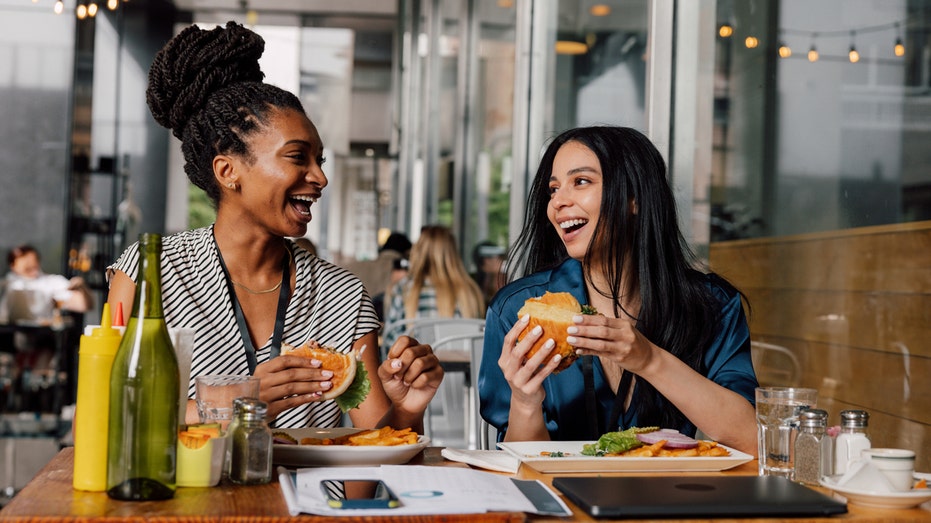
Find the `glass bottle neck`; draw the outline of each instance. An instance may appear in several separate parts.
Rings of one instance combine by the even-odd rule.
[[[161,292],[160,256],[162,249],[161,236],[154,234],[141,234],[139,242],[139,265],[135,300],[137,305],[137,318],[159,318],[163,316]]]

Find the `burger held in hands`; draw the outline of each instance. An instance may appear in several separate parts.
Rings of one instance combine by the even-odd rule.
[[[558,373],[572,365],[577,358],[576,349],[566,341],[568,334],[567,330],[573,323],[573,317],[580,314],[594,315],[599,313],[592,307],[587,305],[582,306],[572,294],[567,292],[552,292],[546,291],[543,296],[528,298],[518,313],[519,319],[529,314],[529,323],[524,331],[518,337],[518,341],[522,339],[538,325],[543,329],[543,335],[538,339],[527,353],[526,358],[530,358],[539,351],[548,339],[552,339],[556,342],[552,355],[560,354],[561,360],[553,373]]]

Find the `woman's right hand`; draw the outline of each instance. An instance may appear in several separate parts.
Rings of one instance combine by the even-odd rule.
[[[257,366],[254,375],[260,379],[260,399],[268,404],[267,419],[273,419],[282,412],[300,405],[321,400],[323,393],[332,387],[330,379],[333,375],[332,371],[322,369],[320,360],[299,356],[281,355]]]
[[[551,339],[546,341],[539,351],[530,358],[525,357],[534,344],[543,334],[542,328],[538,326],[531,330],[522,340],[518,341],[518,337],[529,325],[529,316],[525,315],[506,334],[498,364],[511,389],[511,408],[539,410],[545,397],[545,391],[542,386],[544,379],[552,373],[561,359],[559,355],[549,358],[556,343]]]

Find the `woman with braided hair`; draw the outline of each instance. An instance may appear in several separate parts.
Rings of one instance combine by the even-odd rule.
[[[156,56],[149,73],[147,102],[154,118],[181,140],[187,177],[210,197],[218,211],[214,225],[164,237],[161,262],[164,312],[168,326],[194,329],[195,337],[189,397],[194,395],[193,378],[205,374],[253,374],[260,378],[260,398],[269,404],[269,415],[279,427],[338,426],[342,416],[334,400],[322,398],[333,386],[331,372],[320,368],[320,360],[279,354],[282,343],[299,346],[310,340],[344,353],[356,350],[371,380],[371,390],[362,405],[348,412],[355,427],[410,427],[422,432],[424,413],[444,374],[430,347],[404,336],[391,347],[384,362],[379,361],[377,334],[380,325],[371,301],[358,278],[304,250],[287,238],[304,237],[314,204],[327,186],[321,137],[294,94],[265,83],[258,62],[265,46],[261,36],[231,21],[225,26],[207,30],[192,26],[175,36]],[[109,302],[130,311],[134,295],[138,250],[133,244],[107,269],[110,280]],[[196,422],[196,411],[189,400],[187,422]]]

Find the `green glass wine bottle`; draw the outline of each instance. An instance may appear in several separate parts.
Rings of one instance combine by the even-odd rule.
[[[173,497],[176,486],[176,459],[179,416],[179,371],[177,357],[164,319],[161,292],[160,259],[162,248],[161,237],[156,234],[141,234],[139,238],[139,261],[133,309],[111,370],[107,476],[107,494],[112,498],[122,500],[159,500]]]

